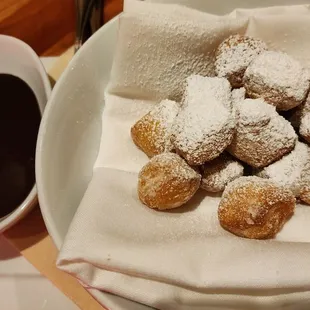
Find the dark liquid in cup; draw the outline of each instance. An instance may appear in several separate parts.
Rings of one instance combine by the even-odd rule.
[[[28,195],[35,183],[35,153],[37,136],[41,117],[36,97],[30,87],[21,79],[8,74],[0,74],[0,217],[7,215],[19,206]]]

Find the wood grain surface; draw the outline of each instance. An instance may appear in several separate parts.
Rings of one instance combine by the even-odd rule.
[[[0,34],[10,35],[18,38],[26,42],[41,56],[54,56],[59,55],[69,48],[74,43],[75,31],[75,0],[0,0]],[[104,20],[107,21],[119,13],[122,9],[123,0],[104,0]]]

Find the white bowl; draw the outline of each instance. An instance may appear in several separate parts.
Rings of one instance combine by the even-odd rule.
[[[48,77],[42,64],[39,58],[29,45],[18,39],[8,36],[0,35],[0,74],[10,74],[18,77],[25,81],[33,91],[37,99],[41,114],[42,114],[51,92],[51,86]],[[34,186],[31,191],[25,199],[14,211],[4,218],[0,219],[0,233],[9,228],[29,212],[35,205],[37,201],[37,193],[36,186]]]
[[[82,47],[74,57],[56,85],[46,108],[41,124],[37,146],[36,165],[36,176],[40,205],[47,228],[59,250],[64,240],[70,224],[84,194],[92,175],[94,163],[98,153],[101,134],[101,116],[104,104],[103,99],[104,90],[108,82],[116,46],[118,17],[116,17],[93,35]],[[106,293],[102,293],[109,309],[124,309],[128,310],[149,309],[149,307],[132,303],[116,296],[112,296]],[[225,4],[223,0],[218,2],[217,14]],[[280,0],[263,1],[264,5],[272,3],[279,3]],[[252,1],[251,7],[261,6],[259,1]],[[99,298],[99,293],[90,289],[93,295]],[[235,5],[243,0],[234,0]],[[291,2],[296,0],[288,0],[284,2]],[[137,0],[131,0],[132,3]]]
[[[41,123],[38,137],[36,157],[36,179],[40,206],[47,229],[58,249],[61,247],[70,224],[84,194],[92,175],[94,163],[98,154],[101,134],[101,116],[104,104],[103,99],[104,90],[108,82],[116,45],[118,25],[118,17],[116,17],[95,33],[76,54],[56,84],[46,107]],[[93,296],[104,295],[104,301],[106,306],[111,309],[137,310],[136,306],[131,307],[133,303],[122,298],[106,293],[91,292]],[[144,305],[142,309],[150,309]]]
[[[117,17],[104,26],[90,38],[74,57],[56,84],[54,88],[41,122],[38,138],[36,158],[36,176],[40,205],[47,228],[57,247],[60,248],[72,219],[90,180],[94,162],[98,152],[101,133],[101,114],[103,107],[103,93],[108,81],[117,39]]]

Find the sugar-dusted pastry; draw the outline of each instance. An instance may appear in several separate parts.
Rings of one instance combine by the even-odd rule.
[[[218,217],[222,227],[235,235],[247,238],[256,239],[266,239],[275,237],[294,212],[295,206],[295,198],[292,192],[287,188],[279,186],[271,180],[261,178],[254,176],[248,177],[241,177],[228,184],[224,191],[218,210]]]
[[[299,198],[302,184],[302,177],[303,171],[310,161],[309,147],[305,144],[297,141],[294,149],[289,153],[277,161],[259,171],[257,175],[261,177],[270,179],[280,185],[289,188],[297,198],[298,196]]]
[[[239,87],[243,85],[243,76],[246,69],[251,62],[262,52],[267,50],[266,44],[262,41],[258,39],[247,36],[239,35],[232,35],[222,42],[219,46],[216,52],[216,56],[215,67],[216,72],[219,77],[224,77],[228,79],[233,87]]]
[[[227,79],[214,77],[205,77],[194,75],[187,78],[187,85],[183,101],[183,106],[173,124],[171,134],[171,140],[176,152],[186,159],[190,165],[200,165],[215,158],[221,154],[230,143],[234,132],[235,122],[235,115],[232,110],[230,85]]]
[[[275,106],[279,110],[289,110],[301,104],[305,99],[310,87],[309,75],[306,69],[297,61],[285,53],[272,51],[267,51],[260,54],[247,68],[244,75],[244,86],[249,97],[254,98],[262,98],[267,102]]]
[[[170,137],[171,127],[173,122],[179,111],[179,106],[176,102],[168,100],[164,100],[157,105],[148,113],[139,120],[131,129],[131,135],[134,142],[147,156],[152,157],[161,153],[165,151],[171,151],[172,147],[170,141]]]
[[[308,143],[310,143],[310,112],[309,112],[302,114],[299,130],[300,135],[304,138],[304,140]]]
[[[295,112],[299,115],[299,120],[300,118],[299,128],[299,132],[302,137],[309,143],[310,143],[310,93],[309,93],[304,103],[300,106],[299,113],[297,112]]]
[[[244,87],[240,87],[242,88],[237,88],[232,90],[231,97],[232,97],[232,101],[233,107],[236,103],[237,104],[245,99],[246,95],[246,91]]]
[[[302,138],[308,143],[310,143],[310,93],[309,93],[306,99],[302,104],[295,108],[286,112],[282,113],[291,123],[293,127],[297,130]]]
[[[306,162],[301,174],[301,179],[300,194],[299,196],[300,200],[310,205],[310,159],[309,161],[310,155],[310,150],[309,152],[309,157],[307,162]]]
[[[201,175],[189,166],[179,155],[172,153],[163,153],[153,157],[142,169],[139,174],[138,181],[138,195],[142,203],[151,208],[162,210],[176,208],[186,203],[197,191],[200,185]]]
[[[297,136],[291,124],[276,112],[275,107],[266,103],[263,99],[246,99],[235,106],[238,117],[235,133],[232,142],[228,148],[228,150],[233,156],[255,168],[265,167],[288,153],[294,148]]]
[[[218,157],[211,161],[206,163],[202,168],[203,173],[202,174],[201,188],[205,189],[206,191],[213,192],[218,192],[223,191],[228,183],[239,177],[243,175],[244,168],[240,163],[227,153],[223,153]]]
[[[257,175],[260,177],[269,179],[275,182],[279,185],[284,186],[290,189],[296,197],[308,204],[310,204],[310,148],[304,143],[297,141],[294,149],[289,153],[277,161],[259,171],[258,171]]]

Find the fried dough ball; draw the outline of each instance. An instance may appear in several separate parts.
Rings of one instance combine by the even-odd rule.
[[[201,175],[193,169],[178,155],[173,153],[163,153],[152,158],[142,169],[139,174],[138,183],[138,193],[140,201],[150,208],[162,210],[170,209],[179,207],[191,199],[198,189],[200,185]]]
[[[303,181],[304,169],[309,165],[310,159],[309,147],[305,144],[297,141],[294,149],[288,154],[283,157],[279,160],[264,168],[256,174],[260,177],[269,179],[275,182],[280,186],[284,186],[290,189],[296,197],[299,197],[301,192],[301,188]]]
[[[289,110],[301,104],[305,99],[310,87],[309,75],[306,69],[297,61],[285,53],[272,51],[267,51],[260,54],[247,68],[244,75],[244,86],[249,97],[254,98],[262,98],[270,104],[275,106],[279,110]]]
[[[179,106],[176,102],[168,100],[163,100],[148,113],[139,120],[131,129],[131,136],[134,142],[148,157],[152,157],[159,154],[163,153],[165,151],[172,151],[172,146],[170,142],[170,132],[172,124],[179,111]]]
[[[283,187],[276,185],[273,181],[259,178],[254,176],[248,177],[241,177],[228,184],[224,192],[219,206],[218,213],[219,220],[222,227],[235,235],[252,239],[266,239],[275,237],[294,212],[295,206],[295,197],[291,191]]]
[[[171,140],[176,152],[182,156],[191,165],[200,165],[215,158],[221,154],[230,143],[233,136],[235,125],[235,115],[233,112],[231,101],[231,92],[230,85],[227,79],[214,77],[205,77],[194,75],[187,78],[187,85],[183,102],[183,107],[176,118],[171,130]]]
[[[310,112],[306,113],[301,117],[301,121],[299,131],[300,134],[304,139],[307,143],[310,143]]]
[[[262,52],[268,50],[266,45],[263,41],[248,36],[236,35],[232,35],[222,42],[219,46],[216,52],[216,56],[215,67],[216,73],[219,77],[223,77],[227,78],[233,87],[239,87],[243,85],[243,76],[246,69],[251,62]]]
[[[288,153],[294,148],[297,136],[291,124],[276,112],[275,107],[268,104],[261,99],[246,99],[235,106],[237,113],[237,124],[234,136],[232,142],[228,148],[228,150],[233,156],[255,168],[265,167]]]
[[[227,153],[223,153],[217,158],[209,162],[202,166],[203,173],[202,178],[201,187],[207,191],[212,192],[218,192],[223,191],[228,183],[239,177],[243,175],[244,168],[240,163]]]

